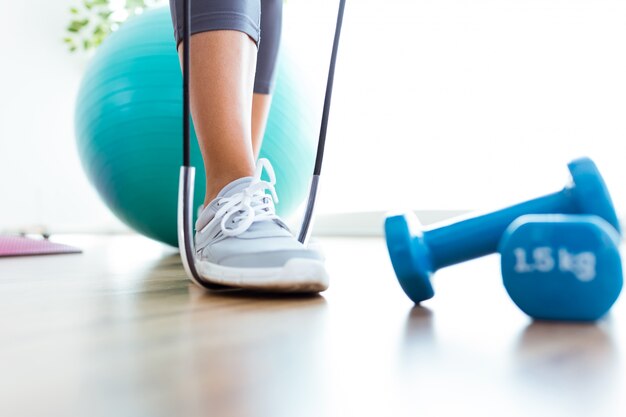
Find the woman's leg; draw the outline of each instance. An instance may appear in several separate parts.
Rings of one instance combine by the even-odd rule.
[[[239,178],[254,175],[255,158],[252,146],[252,101],[260,27],[261,0],[191,0],[190,79],[190,100],[192,117],[204,163],[206,176],[205,206],[212,201],[224,186]],[[180,57],[185,46],[182,41],[182,0],[171,0],[170,5]]]
[[[252,142],[255,159],[258,157],[264,134],[272,98],[271,93],[273,89],[276,63],[281,36],[282,26],[282,10],[283,0],[261,0],[261,22],[260,26],[261,34],[261,40],[258,51],[255,81],[254,86],[254,94],[252,104]]]
[[[255,163],[252,147],[251,128],[252,93],[257,50],[256,45],[246,34],[235,31],[211,31],[196,34],[191,38],[190,73],[190,100],[192,116],[205,166],[206,182],[205,206],[212,201],[223,187],[236,179],[253,175]],[[184,46],[180,43],[179,54]]]
[[[272,99],[271,93],[254,93],[252,103],[252,141],[253,151],[255,159],[258,158],[264,135]]]
[[[205,205],[209,203],[225,185],[235,179],[251,175],[261,146],[271,103],[271,94],[282,27],[282,0],[191,0],[192,23],[190,81],[191,111],[205,166],[207,188],[205,196]],[[171,0],[170,5],[180,54],[182,54],[182,0]],[[263,36],[261,43],[259,33]]]
[[[264,9],[261,17],[261,0],[193,0],[191,10],[191,45],[182,45],[178,48],[190,47],[190,88],[191,110],[205,165],[207,187],[205,205],[195,224],[195,247],[198,272],[207,281],[241,288],[296,292],[320,292],[328,287],[328,277],[322,256],[315,251],[304,247],[291,233],[286,225],[275,213],[274,203],[276,196],[274,171],[266,159],[255,165],[271,100],[270,95],[280,32],[282,0],[263,0]],[[182,22],[176,17],[182,14],[181,0],[171,0],[177,40],[181,38]],[[263,39],[259,42],[260,22],[265,21]],[[257,46],[263,45],[259,51],[257,65]],[[260,179],[265,169],[266,180]]]

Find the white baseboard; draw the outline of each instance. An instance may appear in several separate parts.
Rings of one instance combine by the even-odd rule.
[[[312,234],[313,236],[340,237],[383,237],[383,225],[387,212],[379,211],[369,212],[333,213],[318,214],[314,220]],[[15,234],[19,233],[40,234],[44,231],[50,234],[125,234],[134,232],[120,222],[118,225],[109,225],[97,227],[89,227],[73,225],[56,225],[56,227],[48,227],[44,225],[25,225],[20,227],[0,229],[0,234]],[[419,210],[415,212],[422,224],[428,225],[470,213],[468,210]],[[300,228],[299,220],[290,219],[288,223],[292,230],[296,231]],[[626,224],[626,219],[621,218],[622,224]]]
[[[316,236],[374,237],[383,236],[383,225],[387,212],[378,211],[364,212],[318,214],[314,220],[312,234]],[[4,234],[16,234],[20,233],[33,234],[39,234],[43,233],[52,234],[120,234],[133,233],[130,229],[121,223],[98,226],[61,224],[51,226],[34,224],[11,228],[3,228],[0,232]],[[467,211],[453,210],[421,210],[415,212],[422,223],[427,225],[448,219],[468,212]],[[290,219],[289,224],[293,231],[300,227],[298,220]]]
[[[379,211],[363,212],[344,213],[322,214],[318,215],[315,220],[313,226],[313,236],[325,236],[374,237],[383,236],[383,228],[384,222],[387,212]],[[421,210],[415,212],[417,216],[424,225],[430,224],[449,219],[453,217],[467,213],[469,211],[453,210]]]

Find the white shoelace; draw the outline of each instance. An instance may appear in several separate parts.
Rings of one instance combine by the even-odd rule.
[[[274,171],[269,161],[264,158],[260,158],[257,163],[254,177],[250,185],[240,192],[230,197],[224,197],[219,200],[217,204],[219,208],[214,217],[201,231],[202,232],[213,227],[219,222],[221,230],[225,236],[236,236],[246,232],[255,221],[272,220],[279,218],[275,213],[274,202],[279,202],[275,189],[276,180]],[[268,175],[270,181],[263,181],[261,178],[264,168]],[[229,223],[236,224],[236,227],[228,227]],[[265,193],[266,189],[270,191],[270,194]]]

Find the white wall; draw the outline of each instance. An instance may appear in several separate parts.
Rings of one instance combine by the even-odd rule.
[[[594,158],[606,177],[619,209],[626,206],[626,158],[616,147],[626,140],[626,2],[611,0],[348,0],[336,79],[324,174],[325,186],[320,197],[320,211],[386,210],[398,207],[421,209],[479,209],[495,207],[562,187],[568,174],[565,165],[570,159],[586,154]],[[310,68],[326,62],[328,51],[315,45],[330,45],[334,11],[337,0],[321,0],[302,4],[297,20]],[[321,95],[323,75],[313,76]]]
[[[404,206],[419,209],[465,209],[494,207],[561,186],[567,174],[563,165],[571,158],[584,154],[592,155],[603,169],[618,205],[626,207],[626,189],[621,183],[626,174],[624,155],[614,149],[626,136],[626,2],[614,0],[387,0],[348,0],[344,30],[338,65],[319,212],[382,210]],[[114,229],[120,227],[89,187],[76,156],[73,127],[73,103],[85,59],[69,54],[61,42],[71,0],[4,2],[0,22],[1,63],[0,77],[0,229],[23,224],[46,223],[57,229]],[[286,7],[285,36],[301,45],[299,59],[318,96],[312,110],[320,115],[337,0],[289,0]]]
[[[120,229],[121,225],[102,204],[88,183],[79,164],[74,141],[73,119],[74,101],[86,56],[69,54],[62,40],[69,17],[68,8],[77,2],[69,0],[31,0],[27,1],[3,1],[0,17],[0,48],[2,55],[0,70],[0,199],[0,230],[33,224],[46,224],[57,230],[90,230]]]

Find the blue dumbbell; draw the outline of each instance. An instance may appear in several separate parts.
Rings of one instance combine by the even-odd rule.
[[[605,315],[617,299],[622,289],[623,281],[621,258],[618,247],[620,236],[612,226],[600,217],[591,215],[525,215],[513,221],[503,234],[499,245],[503,283],[510,297],[521,310],[535,319],[550,320],[593,321]]]
[[[408,213],[388,216],[385,222],[385,231],[388,250],[397,278],[404,291],[414,302],[418,303],[433,297],[434,293],[430,280],[431,275],[438,269],[496,252],[503,232],[512,221],[525,214],[548,214],[552,213],[575,214],[592,214],[603,218],[618,231],[620,230],[616,214],[607,188],[602,177],[593,161],[588,158],[580,158],[569,163],[568,168],[572,177],[572,183],[560,191],[491,213],[469,218],[427,231],[422,231],[419,221],[413,213]]]

